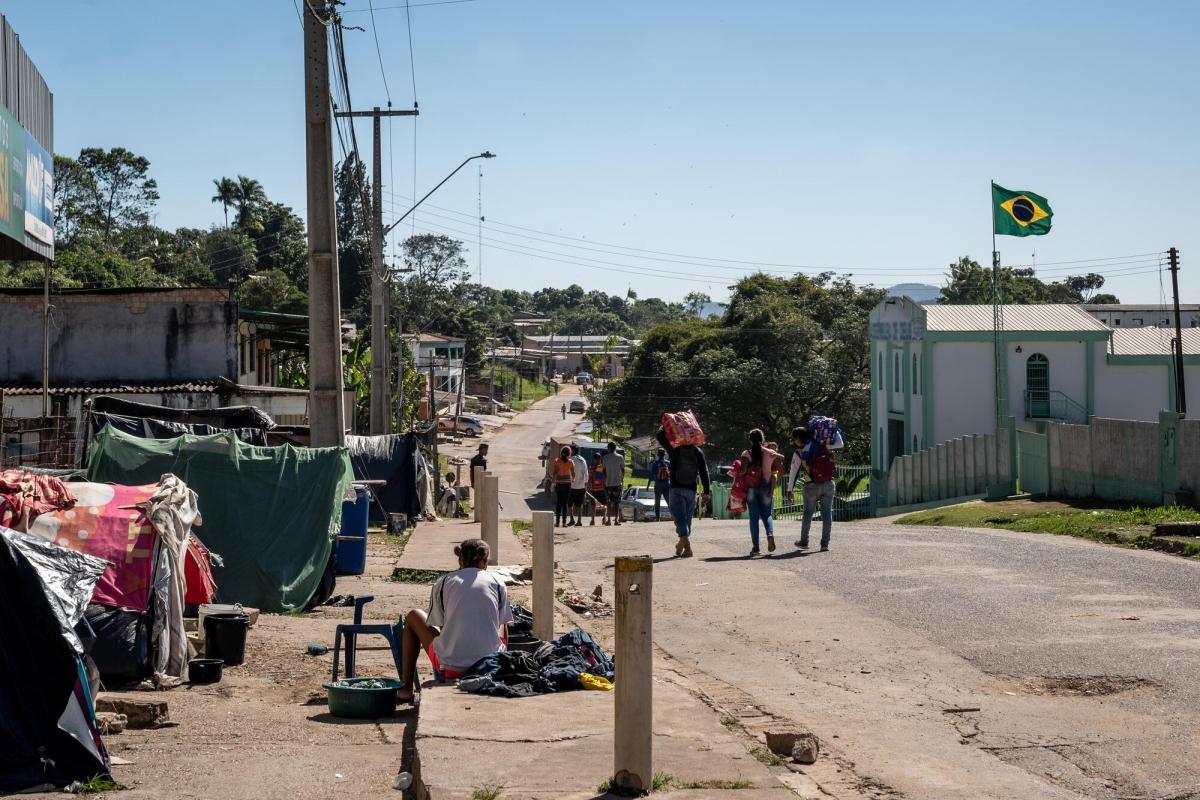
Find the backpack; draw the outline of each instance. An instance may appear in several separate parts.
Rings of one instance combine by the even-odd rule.
[[[674,484],[685,487],[691,487],[697,484],[699,476],[698,455],[694,446],[690,445],[684,445],[677,449],[674,461],[675,472],[674,479]]]
[[[836,465],[830,452],[825,446],[819,446],[813,454],[810,471],[810,480],[815,483],[824,483],[833,480],[836,474]]]
[[[762,484],[763,480],[761,459],[753,459],[748,451],[742,455],[746,465],[740,477],[742,484],[747,488],[757,488]]]
[[[670,471],[669,464],[664,460],[660,460],[655,474],[655,478],[657,481],[664,482],[670,480]]]

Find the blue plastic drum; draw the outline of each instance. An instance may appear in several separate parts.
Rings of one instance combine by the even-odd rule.
[[[334,543],[334,566],[336,575],[361,575],[365,572],[367,549],[368,517],[371,495],[369,487],[355,483],[356,500],[343,502],[341,531]]]

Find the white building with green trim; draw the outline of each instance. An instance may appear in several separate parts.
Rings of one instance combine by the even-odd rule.
[[[1017,430],[1041,430],[1048,420],[1084,424],[1093,416],[1130,420],[1157,421],[1160,411],[1175,409],[1177,392],[1172,354],[1173,330],[1161,328],[1111,328],[1078,305],[1004,305],[999,366],[995,357],[992,305],[924,305],[901,296],[882,301],[870,314],[871,362],[872,476],[885,479],[894,457],[911,454],[961,437],[996,433],[998,418],[1014,417]],[[1193,406],[1200,408],[1200,329],[1183,329],[1186,393]]]

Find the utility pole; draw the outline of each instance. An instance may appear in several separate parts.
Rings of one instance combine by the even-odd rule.
[[[434,484],[434,497],[439,499],[441,491],[441,471],[438,453],[438,436],[435,391],[435,377],[434,373],[435,357],[431,355],[428,362],[429,390],[429,418],[432,425],[433,437],[433,460]],[[418,341],[418,353],[419,351],[419,339]]]
[[[1179,262],[1179,250],[1172,246],[1168,251],[1169,267],[1172,277],[1175,319],[1175,361],[1177,396],[1177,412],[1185,417],[1187,408],[1181,318],[1180,314],[1178,280]]]
[[[495,415],[496,411],[495,388],[496,357],[495,350],[495,338],[490,340],[492,353],[490,377],[490,398],[491,406],[490,413]]]
[[[341,347],[340,290],[338,269],[329,86],[327,30],[333,16],[324,2],[305,2],[304,33],[309,281],[309,415],[312,446],[344,446],[345,433]]]
[[[418,110],[382,110],[375,106],[371,112],[336,112],[336,117],[371,117],[373,121],[372,230],[371,249],[371,295],[372,365],[370,395],[369,431],[372,436],[389,433],[387,366],[389,362],[389,338],[387,334],[387,273],[383,260],[384,231],[382,218],[381,117],[418,116]]]
[[[43,342],[42,363],[42,412],[43,422],[49,415],[49,364],[50,342],[49,336],[50,330],[50,263],[48,259],[44,265],[43,308],[42,331]]]

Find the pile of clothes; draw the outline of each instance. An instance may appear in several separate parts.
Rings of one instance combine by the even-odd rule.
[[[531,652],[511,651],[492,654],[475,663],[458,682],[458,687],[467,692],[502,697],[523,697],[579,689],[609,689],[614,676],[614,662],[587,633],[579,629],[575,629],[553,642],[544,642]]]
[[[20,531],[27,531],[30,523],[40,515],[48,511],[71,509],[75,504],[77,499],[65,483],[56,477],[18,469],[9,469],[0,472],[0,526]]]

